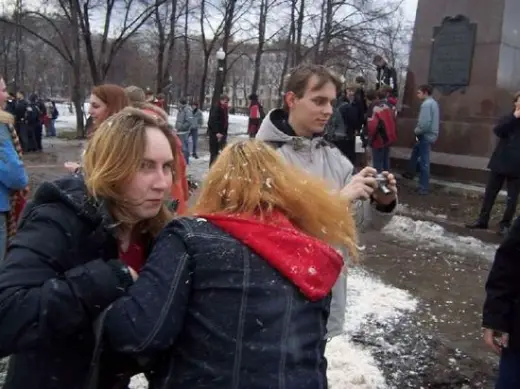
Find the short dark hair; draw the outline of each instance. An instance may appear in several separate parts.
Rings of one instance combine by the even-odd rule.
[[[368,101],[375,101],[377,98],[377,94],[376,90],[372,89],[371,89],[366,92],[365,96]]]
[[[423,84],[418,87],[418,90],[430,96],[431,96],[433,92],[433,88],[431,85],[427,84]]]
[[[377,62],[384,60],[382,56],[378,54],[374,56],[373,59],[373,63],[375,64]]]
[[[329,82],[333,83],[336,89],[336,95],[341,89],[341,81],[337,75],[328,68],[322,65],[310,64],[302,64],[290,70],[289,74],[286,76],[284,89],[285,93],[292,92],[299,98],[303,97],[308,87],[309,80],[314,76],[318,79],[318,81],[314,88],[315,91],[321,88]],[[284,107],[287,108],[284,102]]]
[[[187,104],[187,100],[185,98],[181,98],[179,102],[180,102],[181,105],[185,105]]]
[[[520,97],[520,91],[518,92],[514,95],[514,99],[513,102],[516,103]]]
[[[364,77],[362,76],[358,76],[355,78],[355,82],[359,84],[365,84],[366,81]]]
[[[225,94],[222,94],[220,97],[221,102],[223,100],[229,101],[229,97]]]
[[[387,98],[389,93],[388,89],[384,88],[380,88],[380,89],[376,91],[376,97],[381,100]]]

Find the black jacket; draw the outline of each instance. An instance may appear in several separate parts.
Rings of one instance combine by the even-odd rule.
[[[499,137],[499,141],[489,161],[488,168],[492,171],[496,173],[514,177],[520,177],[520,119],[517,119],[512,113],[502,118],[494,129],[495,136]]]
[[[218,133],[222,133],[225,137],[228,133],[229,119],[229,114],[225,108],[221,106],[220,102],[211,108],[210,115],[208,121],[208,131],[210,135],[215,135]]]
[[[397,74],[395,69],[386,63],[383,67],[377,67],[377,74],[376,89],[378,89],[384,85],[390,86],[392,89],[392,94],[394,97],[398,97],[398,91],[399,93],[397,78]]]
[[[348,137],[350,139],[355,139],[356,134],[363,126],[365,119],[365,110],[362,104],[358,99],[354,98],[352,102],[347,101],[339,107],[339,111],[342,116],[344,124],[346,125]]]
[[[22,100],[17,100],[15,104],[15,111],[14,116],[15,114],[15,120],[17,124],[20,124],[25,122],[25,117],[27,108],[29,104],[27,100],[21,99]]]
[[[510,334],[510,347],[516,350],[520,350],[520,265],[519,257],[520,247],[520,218],[517,218],[514,223],[508,235],[499,247],[496,253],[495,258],[486,283],[486,297],[483,310],[483,327]]]
[[[24,211],[18,232],[11,242],[5,261],[0,264],[0,357],[12,355],[4,389],[78,389],[84,387],[91,360],[94,341],[92,322],[110,303],[120,296],[131,282],[131,278],[125,266],[111,259],[118,258],[118,246],[110,228],[111,222],[103,207],[87,196],[82,177],[72,176],[50,183],[44,183],[38,189]],[[111,388],[113,382],[107,367],[106,378]]]
[[[292,389],[327,388],[326,363],[324,355],[326,328],[330,305],[330,293],[321,299],[309,299],[286,277],[281,274],[262,256],[248,246],[257,239],[258,248],[289,264],[292,274],[304,274],[314,268],[304,264],[306,255],[325,263],[325,259],[313,245],[301,242],[295,247],[284,237],[284,229],[251,232],[249,223],[236,224],[247,241],[247,245],[205,218],[182,218],[172,222],[159,236],[152,252],[137,281],[128,291],[128,295],[117,300],[108,311],[104,327],[107,343],[116,350],[155,360],[151,382],[152,388],[199,389],[207,388],[216,389],[242,388],[253,389],[279,388]],[[318,277],[323,273],[317,269]]]

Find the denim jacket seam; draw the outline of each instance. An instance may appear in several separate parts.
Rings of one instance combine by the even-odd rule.
[[[186,254],[181,257],[181,262],[178,267],[172,282],[170,285],[168,295],[166,301],[162,307],[160,312],[159,317],[156,323],[153,327],[148,336],[142,343],[142,344],[136,347],[134,352],[139,352],[143,351],[146,347],[150,345],[164,323],[169,308],[171,304],[177,290],[182,272],[182,271],[189,256]]]
[[[285,374],[286,363],[287,353],[287,340],[289,337],[289,330],[292,311],[293,297],[292,293],[287,292],[287,298],[284,318],[283,319],[283,324],[281,342],[281,356],[279,364],[279,389],[286,389]]]
[[[239,321],[237,330],[235,354],[233,370],[233,380],[232,389],[238,389],[240,386],[240,370],[242,354],[242,343],[245,319],[247,308],[247,302],[249,286],[250,274],[251,270],[249,253],[247,247],[242,247],[242,255],[244,267],[243,273],[244,275],[242,285],[243,285],[240,312]]]

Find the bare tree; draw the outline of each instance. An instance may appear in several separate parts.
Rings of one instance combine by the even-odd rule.
[[[162,0],[156,0],[153,19],[157,35],[157,58],[156,81],[156,86],[157,92],[166,92],[166,89],[170,87],[173,61],[175,53],[176,33],[176,25],[180,15],[178,5],[178,0],[170,0],[163,4]]]
[[[77,9],[88,62],[90,67],[92,82],[97,84],[104,80],[115,56],[129,38],[136,34],[138,31],[154,13],[158,6],[167,1],[165,0],[156,0],[151,4],[129,0],[118,1],[114,0],[100,0],[99,3],[91,3],[91,0],[73,0]],[[91,23],[91,12],[100,12],[100,8],[104,8],[104,28],[100,37],[99,48],[97,55],[95,53],[94,42]],[[112,21],[119,19],[114,17],[114,11],[119,11],[116,5],[120,6],[123,13],[122,22],[120,26],[112,29]],[[108,36],[115,31],[119,32],[113,40]]]
[[[261,70],[262,56],[264,52],[265,44],[269,42],[273,37],[277,35],[279,31],[277,31],[270,37],[266,37],[266,31],[267,27],[268,17],[273,8],[281,4],[281,0],[260,0],[259,9],[258,32],[258,40],[256,49],[254,70],[254,74],[252,86],[252,93],[256,94],[257,92],[260,76]]]
[[[201,44],[204,57],[203,68],[199,93],[199,103],[202,110],[205,101],[206,87],[206,83],[208,76],[209,63],[211,54],[215,51],[215,47],[223,31],[224,23],[225,19],[223,18],[215,29],[209,21],[208,8],[212,5],[206,0],[200,0],[199,19],[201,34]],[[206,30],[209,26],[213,36],[211,40],[208,43]]]
[[[72,80],[71,95],[76,111],[76,120],[78,137],[84,137],[83,107],[81,71],[81,56],[78,13],[77,4],[75,0],[60,0],[60,4],[63,6],[62,10],[67,11],[60,15],[49,15],[36,11],[29,11],[23,10],[19,16],[16,12],[12,18],[5,16],[0,17],[0,22],[11,24],[19,28],[29,35],[38,39],[46,45],[54,50],[68,65],[72,73]],[[21,56],[15,60],[21,61]]]

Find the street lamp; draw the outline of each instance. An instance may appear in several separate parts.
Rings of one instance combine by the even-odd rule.
[[[212,100],[212,106],[216,105],[219,100],[221,95],[223,91],[224,83],[224,74],[225,62],[226,54],[222,48],[218,48],[220,49],[216,52],[217,66],[217,71],[214,88]]]

